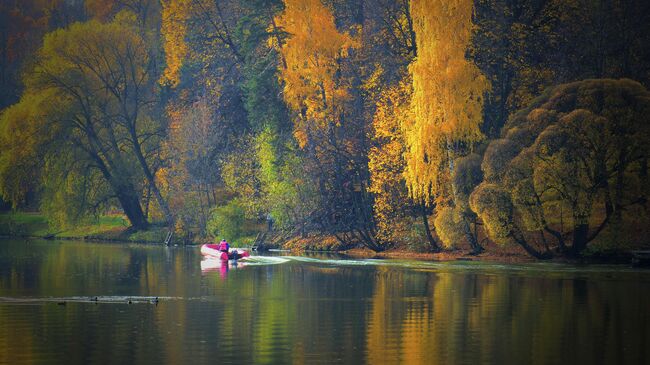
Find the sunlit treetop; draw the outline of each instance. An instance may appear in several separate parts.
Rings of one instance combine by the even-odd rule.
[[[166,67],[160,81],[163,84],[168,84],[175,87],[180,81],[180,73],[183,62],[188,53],[188,47],[185,41],[185,37],[187,30],[187,26],[186,22],[189,16],[190,4],[191,0],[162,0],[162,14],[161,33],[163,37],[163,46],[165,53]]]
[[[276,24],[289,34],[288,38],[280,48],[287,67],[282,67],[280,72],[284,88],[284,98],[290,108],[299,114],[295,122],[295,135],[301,147],[306,144],[309,128],[322,128],[330,123],[338,123],[338,119],[343,111],[343,104],[349,97],[347,88],[337,74],[339,70],[339,60],[346,57],[350,48],[356,46],[355,40],[349,35],[337,30],[331,11],[322,4],[320,0],[285,0],[285,11],[276,18]]]

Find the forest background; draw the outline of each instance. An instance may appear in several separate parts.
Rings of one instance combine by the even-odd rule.
[[[0,3],[0,182],[5,232],[14,234],[21,212],[38,212],[44,232],[77,232],[102,222],[127,222],[129,235],[172,231],[176,242],[190,243],[216,237],[248,244],[262,231],[266,243],[281,244],[297,240],[308,247],[337,249],[362,246],[374,250],[438,251],[460,249],[476,254],[495,247],[510,247],[540,259],[620,251],[647,246],[650,94],[650,2],[638,0],[474,0],[5,0]]]

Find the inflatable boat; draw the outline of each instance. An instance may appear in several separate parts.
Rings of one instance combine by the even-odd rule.
[[[249,252],[244,250],[234,249],[227,253],[218,250],[218,244],[203,244],[201,247],[201,254],[207,257],[216,258],[223,260],[236,260],[250,256]]]

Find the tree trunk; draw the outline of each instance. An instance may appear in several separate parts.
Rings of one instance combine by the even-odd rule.
[[[574,226],[573,235],[573,242],[572,246],[570,250],[570,256],[579,256],[584,249],[585,249],[588,242],[588,238],[589,226],[588,224],[582,223],[583,224],[578,224]]]
[[[433,252],[440,252],[441,248],[437,243],[434,238],[432,234],[428,220],[428,217],[424,205],[421,205],[421,216],[425,230],[425,233],[429,244],[432,249]]]
[[[89,150],[85,150],[96,163],[99,169],[115,194],[124,212],[131,224],[132,228],[139,230],[147,229],[149,224],[140,204],[139,195],[136,190],[130,182],[128,178],[121,177],[116,177],[112,174],[104,160],[95,151]],[[111,164],[113,162],[107,161]]]
[[[472,254],[478,254],[484,251],[484,249],[479,243],[476,236],[472,233],[470,225],[467,218],[463,217],[462,220],[463,230],[466,237],[472,249]]]
[[[129,220],[133,228],[137,230],[145,230],[148,226],[148,222],[143,212],[138,198],[133,189],[129,189],[128,187],[114,187],[117,198],[125,214]]]
[[[164,215],[167,222],[170,226],[173,226],[173,217],[167,203],[162,196],[162,195],[155,182],[155,178],[143,154],[142,153],[141,146],[136,135],[135,136],[135,131],[131,130],[131,135],[134,151],[144,173],[150,188],[163,212]]]
[[[622,219],[623,195],[625,183],[625,177],[624,173],[627,166],[626,157],[627,148],[622,148],[619,153],[618,160],[618,168],[616,172],[615,191],[614,207],[613,218],[616,223],[620,223]]]
[[[515,232],[511,232],[510,237],[512,238],[529,254],[534,257],[538,259],[548,259],[552,258],[552,254],[548,251],[543,253],[537,250],[529,244],[521,234]]]
[[[645,209],[648,201],[648,195],[647,197],[649,183],[648,174],[648,158],[644,157],[640,163],[640,170],[639,174],[642,185],[641,186],[645,187],[641,192],[641,203]]]
[[[151,197],[151,190],[150,186],[147,186],[147,190],[145,198],[145,205],[144,203],[145,209],[144,214],[147,219],[149,218],[149,213]]]

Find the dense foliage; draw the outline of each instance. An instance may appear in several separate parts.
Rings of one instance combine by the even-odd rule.
[[[64,226],[119,210],[137,231],[159,223],[176,232],[176,238],[188,241],[217,235],[236,240],[269,230],[268,240],[328,235],[344,246],[363,245],[375,251],[401,247],[433,251],[461,248],[477,254],[498,244],[520,247],[533,256],[580,255],[594,242],[629,239],[632,227],[648,223],[648,85],[650,81],[650,4],[635,1],[367,0],[89,0],[82,2],[27,0],[0,3],[0,87],[0,196],[15,209],[41,210],[53,225]]]
[[[501,138],[491,142],[486,151],[482,167],[487,179],[472,193],[472,207],[486,224],[489,234],[497,241],[514,240],[534,256],[541,257],[551,255],[551,249],[578,255],[609,224],[622,222],[624,210],[647,204],[647,164],[650,127],[646,119],[650,108],[650,93],[639,83],[629,80],[598,79],[571,83],[549,89],[527,108],[515,114],[505,127]],[[535,232],[540,234],[539,249],[526,237]]]

